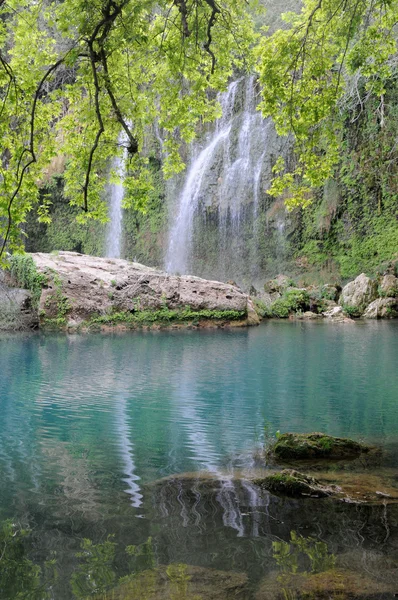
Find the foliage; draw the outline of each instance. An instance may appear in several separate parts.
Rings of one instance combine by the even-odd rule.
[[[107,0],[88,3],[84,0],[29,2],[25,0],[14,0],[0,5],[0,67],[2,156],[0,186],[0,258],[6,247],[12,252],[23,248],[19,227],[35,204],[39,221],[49,223],[51,203],[46,195],[39,198],[38,183],[45,181],[53,170],[63,170],[66,196],[71,205],[78,208],[78,223],[86,223],[94,219],[106,222],[107,214],[104,192],[110,159],[128,149],[125,206],[144,207],[152,184],[143,147],[146,129],[157,119],[163,135],[165,156],[164,172],[168,177],[184,167],[179,151],[181,144],[192,141],[198,123],[211,121],[221,113],[217,99],[209,100],[208,91],[224,89],[235,67],[241,68],[250,63],[250,48],[255,38],[247,7],[239,0],[160,0]],[[60,156],[62,167],[55,166]]]
[[[112,565],[115,557],[116,544],[112,540],[112,536],[108,536],[107,540],[103,543],[95,544],[89,539],[84,539],[81,544],[82,551],[75,556],[82,559],[79,567],[73,574],[71,578],[71,586],[75,597],[79,599],[85,599],[91,596],[96,596],[101,593],[104,593],[114,585],[116,580],[116,574],[113,569]]]
[[[290,532],[290,542],[278,541],[272,542],[273,552],[273,556],[281,570],[286,573],[297,573],[299,568],[300,554],[308,560],[311,573],[316,573],[329,570],[334,568],[336,560],[335,555],[328,552],[328,548],[326,542],[321,542],[311,537],[304,537],[298,534],[294,530]]]
[[[12,276],[21,287],[30,290],[32,293],[32,302],[35,307],[38,307],[43,285],[47,284],[47,277],[44,275],[39,273],[31,256],[16,254],[10,257],[9,262]]]
[[[361,316],[361,312],[359,308],[356,306],[354,306],[346,304],[342,304],[343,311],[350,317],[358,318]]]
[[[310,301],[309,295],[306,290],[294,289],[287,289],[280,299],[275,300],[267,310],[267,316],[270,318],[274,317],[281,318],[287,318],[290,314],[301,310],[305,310],[308,308]]]
[[[355,97],[354,106],[363,106],[364,98],[374,97],[378,99],[379,120],[384,121],[384,98],[387,82],[394,72],[394,56],[396,52],[395,26],[398,15],[398,0],[348,0],[337,3],[333,0],[304,0],[301,14],[289,13],[284,16],[290,27],[285,30],[278,30],[271,36],[262,38],[257,51],[258,67],[262,89],[261,110],[265,116],[272,116],[281,135],[294,135],[296,158],[294,166],[288,170],[283,158],[278,159],[274,168],[275,177],[270,193],[276,196],[285,195],[288,206],[307,206],[312,200],[314,188],[321,186],[328,178],[332,177],[338,164],[344,123],[340,113],[343,98],[346,104]]]

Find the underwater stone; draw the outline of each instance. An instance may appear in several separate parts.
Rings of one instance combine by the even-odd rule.
[[[260,479],[255,479],[253,482],[260,487],[274,494],[296,498],[307,497],[315,497],[319,498],[329,496],[333,490],[324,486],[314,478],[303,474],[293,470],[285,470]]]

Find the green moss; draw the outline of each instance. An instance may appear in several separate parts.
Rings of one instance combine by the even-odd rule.
[[[186,323],[197,324],[201,321],[206,320],[220,321],[225,322],[242,320],[247,316],[245,311],[223,310],[205,310],[195,311],[188,307],[176,310],[165,308],[156,311],[146,310],[138,310],[134,312],[115,312],[110,314],[94,316],[81,326],[92,328],[103,325],[114,326],[122,324],[134,328],[146,325],[160,324],[161,325],[168,325],[174,323]]]
[[[270,448],[269,453],[283,460],[315,459],[322,458],[338,459],[343,458],[356,458],[363,452],[367,452],[369,448],[353,440],[325,435],[321,433],[299,434],[286,433],[279,436],[274,445]]]
[[[25,289],[31,290],[32,296],[32,303],[35,308],[38,307],[43,286],[47,284],[47,277],[44,275],[39,273],[31,256],[27,255],[12,255],[9,260],[10,271],[13,278],[14,278],[18,285]]]

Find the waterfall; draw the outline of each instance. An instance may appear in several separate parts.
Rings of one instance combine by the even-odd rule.
[[[113,159],[112,170],[118,178],[118,183],[112,183],[109,187],[109,218],[110,220],[108,230],[106,246],[106,256],[112,258],[120,258],[121,252],[122,220],[122,204],[124,193],[124,188],[123,183],[125,172],[125,161],[126,149],[122,155],[118,155]],[[119,134],[118,145],[122,145],[125,139],[123,134]]]
[[[272,168],[271,145],[275,151],[275,132],[270,120],[265,120],[257,109],[256,78],[252,76],[232,82],[227,91],[218,97],[223,113],[211,133],[202,143],[194,146],[191,159],[174,208],[175,214],[172,218],[173,225],[170,230],[165,266],[169,272],[229,278],[236,276],[237,270],[250,270],[252,275],[258,267],[258,241],[263,233],[257,222],[259,207],[265,196],[266,183],[270,181]],[[217,228],[213,241],[213,264],[209,265],[208,250],[205,245],[211,223]]]

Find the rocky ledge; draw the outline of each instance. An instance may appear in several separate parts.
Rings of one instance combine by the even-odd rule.
[[[264,284],[264,291],[259,291],[252,287],[250,291],[257,310],[260,316],[264,318],[291,318],[305,320],[319,319],[324,318],[329,321],[338,322],[353,322],[354,318],[375,319],[383,318],[385,319],[398,318],[398,278],[396,274],[398,270],[398,262],[394,262],[384,274],[376,278],[371,278],[363,273],[343,287],[336,285],[329,284],[318,286],[299,287],[296,282],[284,275],[280,275]]]
[[[229,284],[201,279],[196,277],[171,275],[137,263],[132,263],[125,260],[94,257],[72,252],[58,252],[53,254],[38,253],[12,257],[9,281],[13,285],[30,289],[36,301],[41,327],[54,327],[68,330],[149,327],[153,328],[186,326],[197,327],[257,325],[259,320],[250,298],[238,288]]]

